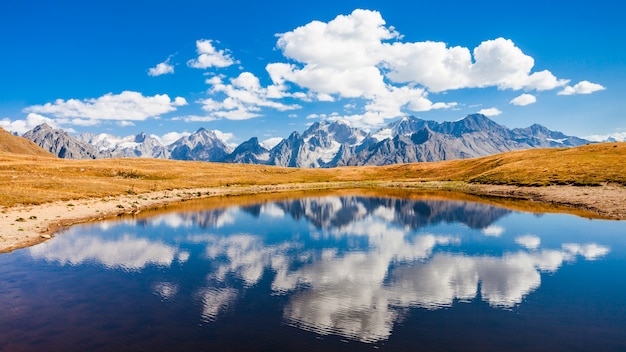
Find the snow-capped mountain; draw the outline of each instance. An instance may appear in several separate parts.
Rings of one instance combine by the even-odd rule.
[[[353,128],[342,122],[317,122],[312,125],[301,135],[296,132],[292,133],[289,137],[278,144],[270,152],[270,161],[272,165],[309,168],[310,167],[332,167],[337,165],[337,158],[344,152],[361,144],[366,138],[368,134],[360,129]]]
[[[232,163],[261,164],[267,164],[270,157],[270,151],[260,144],[257,137],[254,137],[249,140],[244,142],[234,149],[233,152],[226,156],[222,161]]]
[[[192,134],[179,139],[169,146],[171,159],[182,160],[217,161],[222,161],[226,156],[232,152],[232,148],[222,141],[214,132],[201,127],[199,130]]]
[[[97,148],[101,154],[105,154],[115,158],[134,157],[169,159],[170,154],[166,146],[164,146],[156,136],[144,134],[143,132],[134,136],[119,137],[108,134],[101,134],[85,133],[79,134],[76,138],[80,141],[88,143]]]
[[[301,134],[296,131],[270,149],[261,145],[257,138],[251,138],[234,149],[219,138],[215,132],[202,128],[190,135],[181,138],[169,145],[163,145],[158,138],[144,133],[123,138],[104,134],[83,134],[75,138],[61,130],[55,130],[47,125],[41,125],[23,135],[58,156],[70,158],[122,157],[144,157],[185,160],[260,164],[303,168],[392,164],[435,161],[477,157],[514,150],[542,147],[571,147],[589,143],[589,141],[550,130],[543,126],[536,124],[526,128],[509,129],[480,114],[474,114],[453,122],[439,122],[407,117],[395,121],[371,134],[341,122],[316,122]]]
[[[404,118],[376,132],[373,136],[377,137],[382,140],[361,149],[347,159],[344,165],[385,165],[401,163],[424,162],[478,157],[515,150],[544,147],[571,147],[588,143],[588,141],[575,137],[566,136],[560,132],[551,131],[541,125],[534,125],[528,128],[511,130],[495,122],[480,114],[474,114],[457,121],[440,123],[409,117]]]

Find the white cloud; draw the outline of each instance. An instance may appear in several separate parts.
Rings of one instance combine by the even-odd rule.
[[[186,136],[188,136],[191,134],[188,132],[181,132],[183,133],[175,132],[171,132],[167,133],[162,136],[155,136],[161,143],[165,145],[169,145],[173,143],[179,139]]]
[[[524,53],[510,40],[502,38],[483,42],[473,50],[475,62],[470,68],[470,82],[468,87],[480,87],[495,86],[502,89],[511,89],[518,90],[524,88],[529,89],[544,90],[553,89],[557,87],[562,86],[568,82],[567,80],[559,80],[547,70],[530,74],[534,63],[534,59]]]
[[[233,133],[227,132],[223,132],[219,130],[212,130],[212,131],[217,137],[220,140],[226,144],[235,147],[238,145],[235,143],[229,142],[235,137]]]
[[[172,120],[178,121],[193,122],[209,122],[219,120],[219,117],[215,116],[197,115],[188,115],[186,116],[181,116],[173,118]]]
[[[280,143],[283,139],[284,138],[278,137],[272,137],[274,138],[269,138],[261,142],[260,144],[267,149],[271,149]]]
[[[500,115],[503,112],[498,109],[494,107],[490,108],[488,108],[479,110],[478,113],[487,116],[491,117]]]
[[[351,69],[357,67],[369,67],[377,65],[383,57],[381,41],[390,39],[399,38],[399,34],[391,28],[385,27],[385,22],[379,12],[357,9],[349,15],[339,15],[333,20],[327,23],[315,21],[289,32],[280,34],[277,45],[286,57],[302,62],[324,67],[334,67],[342,69]]]
[[[118,124],[117,125],[121,127],[126,127],[135,126],[135,123],[134,123],[130,121],[120,121],[116,123]]]
[[[195,68],[204,69],[212,67],[221,68],[230,66],[236,63],[229,52],[225,50],[219,50],[214,47],[214,40],[197,40],[196,43],[198,58],[187,62],[188,66]]]
[[[173,100],[166,94],[159,94],[152,96],[143,96],[140,92],[124,91],[119,94],[108,93],[100,97],[80,100],[76,99],[65,100],[59,99],[52,103],[27,107],[24,111],[34,113],[51,115],[57,118],[62,122],[79,125],[94,124],[101,120],[130,121],[141,121],[174,111],[180,106],[187,105],[187,101],[181,97],[177,97]]]
[[[623,141],[621,142],[626,141],[626,132],[616,132],[614,133],[602,135],[593,135],[582,137],[585,139],[596,142],[603,142],[608,140]],[[1,125],[1,120],[0,123]]]
[[[232,120],[245,120],[261,116],[261,108],[269,108],[281,111],[286,111],[298,109],[302,106],[295,104],[288,105],[275,100],[289,96],[281,85],[273,85],[266,87],[262,87],[258,78],[253,74],[249,72],[242,72],[239,76],[230,80],[230,84],[225,84],[220,76],[214,76],[206,81],[212,86],[209,90],[209,94],[226,96],[220,101],[212,98],[208,98],[200,101],[203,106],[203,110],[210,114],[208,115],[216,119],[221,118]]]
[[[158,64],[154,67],[149,69],[148,71],[148,75],[151,76],[158,76],[168,74],[173,74],[174,72],[174,66],[170,64],[170,58],[167,59],[167,60]]]
[[[17,133],[21,135],[39,125],[45,123],[49,125],[54,128],[59,128],[58,124],[52,119],[35,113],[29,113],[24,120],[11,120],[7,118],[0,120],[0,127],[1,127],[8,131]]]
[[[503,89],[521,89],[548,90],[567,84],[568,80],[558,79],[549,71],[532,72],[535,60],[527,55],[510,40],[502,38],[484,41],[471,52],[469,48],[459,46],[449,47],[444,42],[403,42],[398,32],[387,26],[379,11],[356,10],[349,15],[340,15],[327,23],[316,21],[279,35],[277,45],[286,57],[303,64],[301,68],[291,64],[278,63],[268,65],[268,70],[275,81],[288,80],[310,90],[347,97],[361,97],[379,93],[386,89],[382,75],[396,83],[418,84],[431,92],[439,92],[453,89],[489,87],[493,86]]]
[[[590,94],[594,92],[603,90],[607,89],[604,86],[584,80],[580,82],[573,86],[566,86],[562,91],[558,92],[558,95],[567,95],[586,94]]]
[[[521,106],[524,106],[532,104],[536,102],[537,100],[535,96],[531,94],[523,94],[515,98],[510,101],[510,104]]]
[[[503,89],[549,90],[566,85],[570,81],[556,78],[549,70],[533,72],[534,59],[527,55],[510,40],[502,38],[485,41],[472,50],[459,46],[450,47],[444,42],[405,42],[400,34],[391,26],[387,26],[380,12],[356,9],[350,15],[341,15],[328,22],[314,21],[278,36],[277,46],[285,56],[297,63],[272,63],[265,67],[275,84],[293,83],[309,92],[308,97],[343,98],[360,98],[366,100],[365,113],[344,116],[344,120],[354,125],[380,125],[385,119],[400,116],[408,110],[415,112],[452,108],[458,105],[454,102],[432,102],[428,97],[428,93],[465,88],[497,87]],[[487,110],[493,117],[496,110]]]
[[[153,77],[170,74],[174,73],[174,66],[170,64],[170,60],[172,59],[172,55],[164,61],[158,64],[154,67],[151,67],[148,71],[148,76],[153,76]]]
[[[474,48],[450,46],[446,43],[433,41],[407,42],[392,26],[388,26],[379,12],[357,9],[350,14],[338,16],[328,22],[314,21],[284,33],[277,34],[277,47],[288,61],[268,63],[265,68],[273,84],[262,86],[259,79],[250,72],[243,72],[238,77],[229,79],[223,76],[213,76],[206,81],[210,86],[208,97],[200,102],[207,114],[202,120],[224,119],[243,120],[263,116],[263,108],[284,111],[299,109],[300,105],[288,103],[287,99],[296,99],[307,102],[338,102],[343,99],[350,99],[346,107],[346,116],[335,117],[356,127],[371,128],[384,124],[385,120],[413,112],[455,108],[458,104],[452,101],[432,101],[429,94],[459,89],[495,87],[499,89],[537,91],[549,90],[566,86],[570,80],[558,78],[548,70],[534,71],[535,59],[526,54],[511,39],[499,38],[484,41]],[[197,44],[198,58],[188,62],[188,66],[200,68],[226,67],[236,63],[228,50],[217,49],[213,40],[198,40]],[[566,87],[563,94],[573,91],[579,94],[587,93],[604,87],[584,81],[573,87]],[[509,103],[516,105],[527,105],[537,101],[533,94],[522,94]],[[484,109],[486,116],[500,115],[499,109]]]

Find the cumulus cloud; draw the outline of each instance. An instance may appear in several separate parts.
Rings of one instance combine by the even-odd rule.
[[[217,118],[223,118],[231,120],[244,120],[254,118],[260,116],[261,108],[269,108],[281,111],[295,110],[301,107],[296,104],[285,104],[275,99],[287,97],[288,95],[281,86],[273,85],[266,87],[262,87],[258,78],[253,74],[249,72],[242,72],[237,78],[230,79],[230,83],[225,83],[220,76],[215,76],[207,80],[207,83],[211,85],[209,92],[213,95],[221,95],[225,97],[221,100],[217,100],[212,98],[208,98],[200,101],[203,106],[203,110],[209,113],[209,117]]]
[[[585,80],[580,82],[573,86],[567,86],[561,91],[556,94],[561,95],[569,95],[586,94],[590,94],[597,91],[605,90],[606,88],[600,84],[594,83]]]
[[[361,98],[366,100],[365,112],[343,117],[353,124],[370,125],[383,123],[384,119],[398,117],[408,110],[416,112],[457,107],[457,102],[433,102],[428,98],[429,93],[466,88],[496,87],[502,89],[550,90],[565,85],[570,81],[558,78],[547,70],[533,72],[534,59],[526,54],[509,39],[499,38],[482,42],[474,49],[458,46],[451,47],[442,42],[408,42],[392,27],[387,25],[379,12],[358,9],[347,15],[341,15],[328,22],[314,21],[278,36],[277,46],[285,56],[296,63],[270,63],[266,68],[274,82],[280,84],[291,82],[308,91],[309,95],[339,98]],[[495,113],[496,109],[487,112]]]
[[[490,108],[488,108],[479,110],[478,113],[487,116],[491,117],[500,115],[503,112],[498,109],[494,107]]]
[[[497,39],[484,41],[470,53],[470,49],[458,46],[448,47],[446,43],[429,41],[412,43],[397,42],[390,45],[389,54],[386,58],[390,70],[389,77],[397,82],[406,83],[412,82],[422,85],[432,92],[439,92],[453,89],[494,87],[517,90],[522,89],[548,90],[567,84],[567,80],[558,79],[550,72],[546,70],[539,72],[531,73],[535,59],[523,53],[510,39],[498,38]]]
[[[173,74],[174,72],[174,66],[170,64],[170,58],[167,59],[167,60],[158,64],[154,67],[149,69],[148,71],[148,75],[151,76],[158,76],[168,74]]]
[[[181,106],[187,105],[187,101],[181,97],[177,97],[172,100],[167,94],[159,94],[152,96],[143,96],[140,92],[124,91],[119,94],[108,93],[100,97],[80,100],[76,99],[63,100],[59,99],[52,103],[27,107],[24,111],[29,113],[46,114],[57,118],[57,122],[67,123],[76,125],[95,124],[103,120],[128,121],[141,121],[174,111]]]
[[[222,68],[230,66],[236,63],[229,52],[226,50],[219,50],[212,44],[216,41],[210,40],[197,40],[196,44],[198,56],[197,59],[190,60],[187,62],[188,66],[195,68],[204,69],[213,67]]]
[[[261,142],[260,144],[267,149],[271,149],[280,143],[283,139],[284,138],[278,137],[272,137],[274,138],[269,138]]]
[[[596,142],[613,141],[611,140],[618,141],[622,141],[620,142],[626,141],[626,132],[616,132],[614,133],[602,135],[597,134],[595,135],[591,135],[583,137],[585,139]],[[1,120],[0,123],[1,125]]]
[[[134,123],[130,121],[120,121],[116,123],[118,124],[117,125],[121,127],[126,127],[135,126],[135,123]]]
[[[226,144],[235,147],[238,145],[236,143],[232,143],[231,140],[235,137],[233,133],[220,131],[221,130],[212,130],[212,131],[217,137],[220,140]]]
[[[535,96],[531,94],[523,94],[511,100],[510,103],[511,104],[519,106],[524,106],[532,104],[536,102],[537,100]]]
[[[316,20],[284,33],[277,34],[277,47],[288,61],[268,63],[265,68],[272,82],[269,86],[261,86],[257,77],[247,71],[224,84],[225,77],[213,77],[206,81],[214,87],[209,90],[209,97],[200,103],[208,114],[206,118],[241,120],[262,116],[264,107],[283,111],[301,108],[296,104],[286,104],[284,98],[296,99],[307,102],[338,102],[343,99],[350,99],[344,116],[333,117],[347,122],[356,127],[371,128],[380,126],[388,119],[415,112],[455,108],[459,103],[452,101],[434,101],[430,94],[460,89],[495,87],[501,90],[543,91],[567,86],[569,80],[556,77],[550,70],[536,71],[534,58],[526,54],[511,39],[499,38],[484,41],[474,48],[451,46],[446,43],[433,41],[409,42],[376,11],[357,9],[350,14],[338,16],[327,22]],[[192,67],[225,67],[235,63],[228,51],[216,49],[210,40],[197,41],[199,58],[188,63]],[[523,94],[510,102],[516,105],[527,105],[537,101],[533,94]],[[596,89],[579,85],[577,90],[581,92]],[[500,111],[493,109],[486,112],[492,117]]]
[[[285,79],[312,90],[349,97],[380,93],[386,89],[383,76],[397,83],[419,84],[431,93],[463,88],[497,87],[503,89],[524,89],[547,90],[566,85],[568,80],[558,79],[549,71],[532,72],[535,59],[523,53],[510,39],[499,38],[485,41],[472,50],[460,46],[450,47],[444,42],[404,42],[398,32],[392,27],[388,27],[379,12],[357,9],[349,15],[341,15],[327,23],[315,21],[289,32],[280,34],[277,45],[286,57],[303,64],[301,68],[295,65],[281,63],[269,65],[268,70],[273,76]]]
[[[188,132],[181,132],[183,133],[175,132],[169,132],[157,138],[165,145],[169,145],[173,143],[179,139],[183,137],[189,136],[191,134]]]
[[[57,124],[54,120],[44,116],[34,113],[29,113],[24,120],[11,120],[7,118],[0,120],[0,127],[1,127],[8,131],[20,134],[21,135],[39,125],[45,123],[49,125],[54,128],[58,128]]]

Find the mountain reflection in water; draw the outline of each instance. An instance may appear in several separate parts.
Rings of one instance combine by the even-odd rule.
[[[246,291],[266,280],[270,282],[267,294],[286,298],[281,307],[283,324],[324,335],[332,334],[363,342],[374,342],[389,339],[396,324],[406,316],[408,309],[436,310],[478,300],[485,302],[493,309],[513,309],[523,303],[525,298],[540,287],[543,274],[556,275],[561,267],[583,261],[599,260],[611,252],[610,245],[588,241],[571,241],[558,236],[544,243],[545,234],[532,233],[525,229],[509,228],[503,219],[517,213],[486,204],[444,200],[411,200],[357,197],[308,198],[213,210],[165,214],[149,218],[124,220],[74,228],[48,242],[28,249],[31,256],[55,264],[74,266],[92,264],[123,272],[140,273],[148,267],[162,267],[160,278],[149,279],[152,292],[164,302],[173,301],[187,295],[202,307],[197,319],[210,324],[218,323],[222,316],[235,314]],[[183,289],[189,277],[197,277],[191,290]]]

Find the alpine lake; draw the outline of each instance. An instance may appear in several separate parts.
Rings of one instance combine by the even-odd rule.
[[[420,351],[626,351],[626,222],[591,219],[568,214],[513,210],[488,202],[448,199],[432,195],[407,198],[344,193],[340,194],[312,194],[217,205],[197,202],[160,211],[73,226],[38,245],[0,255],[0,351]]]

